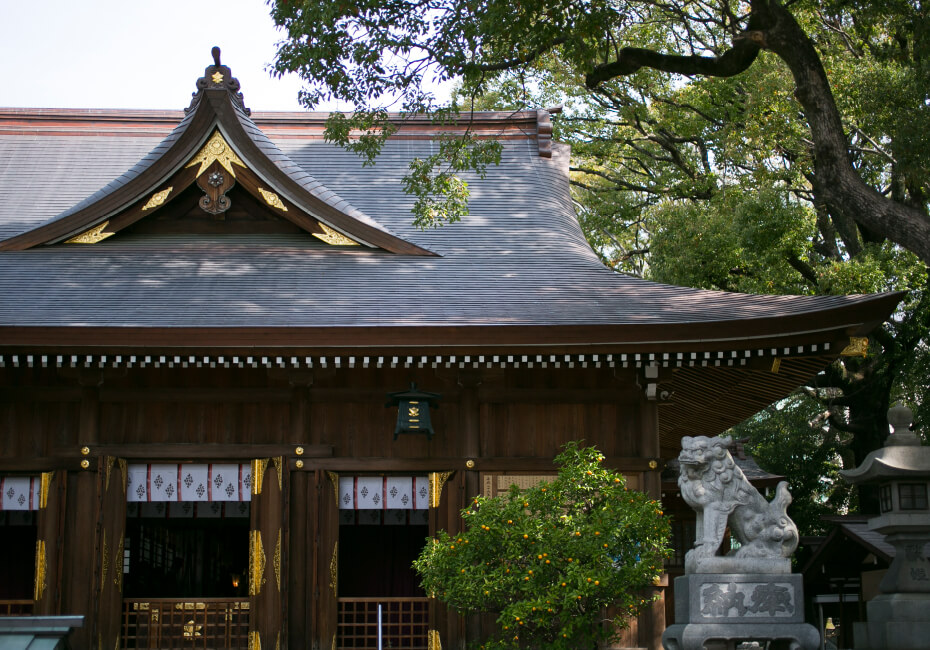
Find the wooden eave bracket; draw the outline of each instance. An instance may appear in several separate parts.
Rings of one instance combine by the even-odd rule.
[[[559,114],[562,110],[562,106],[557,106],[549,108],[537,110],[537,143],[539,156],[543,158],[552,158],[552,140],[553,128],[551,119],[551,115]]]
[[[228,67],[215,65],[207,67],[204,78],[198,80],[198,92],[190,105],[195,114],[184,119],[187,123],[183,131],[169,136],[172,141],[163,154],[120,186],[77,211],[0,242],[0,251],[24,250],[38,246],[64,242],[92,244],[101,241],[151,214],[156,213],[196,181],[209,196],[211,183],[217,184],[209,205],[222,213],[222,185],[232,187],[232,179],[274,214],[328,243],[335,245],[363,245],[405,255],[433,256],[437,254],[364,221],[318,197],[269,159],[241,122],[249,119],[235,80],[227,78]],[[207,152],[211,146],[215,149],[228,148],[224,166],[223,151]],[[208,164],[194,164],[209,159]]]

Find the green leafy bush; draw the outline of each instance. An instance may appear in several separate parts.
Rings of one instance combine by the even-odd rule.
[[[481,648],[538,648],[576,650],[610,639],[655,598],[648,589],[658,581],[667,552],[669,527],[658,502],[637,491],[627,490],[623,476],[600,466],[604,457],[595,449],[569,443],[555,460],[559,467],[557,479],[522,491],[514,485],[509,492],[493,498],[477,497],[463,513],[465,531],[454,537],[442,530],[414,563],[426,590],[461,614],[496,613],[497,628],[490,638],[480,641]]]

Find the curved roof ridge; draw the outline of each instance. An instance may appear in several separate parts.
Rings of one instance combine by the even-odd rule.
[[[270,160],[274,162],[278,169],[303,187],[309,193],[340,211],[357,220],[396,236],[400,237],[389,228],[355,207],[310,174],[280,149],[255,123],[251,118],[251,111],[243,106],[236,107],[236,114],[239,121],[245,131],[250,134],[252,140],[265,155]]]
[[[207,66],[184,117],[166,138],[128,170],[83,200],[35,228],[0,242],[0,250],[24,250],[38,245],[58,243],[80,234],[103,229],[110,219],[129,210],[179,172],[217,128],[224,132],[234,150],[248,162],[248,167],[311,218],[358,242],[395,253],[435,256],[435,253],[401,237],[326,187],[289,158],[254,123],[239,91],[240,85],[227,66],[221,64],[219,48],[213,47],[214,64]],[[143,217],[141,213],[121,221],[107,236]],[[306,231],[307,217],[284,215]],[[160,205],[173,188],[167,188]]]

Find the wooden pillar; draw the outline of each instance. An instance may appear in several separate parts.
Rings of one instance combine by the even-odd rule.
[[[450,535],[454,535],[462,530],[461,511],[464,507],[465,481],[464,472],[434,472],[429,475],[430,493],[429,525],[431,538],[440,530],[446,530]],[[461,618],[433,597],[430,601],[429,617],[430,623],[429,650],[434,650],[440,647],[447,648],[459,648],[462,644],[464,632]]]
[[[310,528],[309,522],[312,515],[309,500],[309,472],[297,471],[292,474],[290,485],[289,532],[288,539],[287,603],[288,621],[288,647],[294,650],[302,650],[308,647],[310,630],[310,600],[307,593],[311,578],[309,570],[310,540],[309,532]]]
[[[644,401],[642,405],[642,432],[643,456],[648,459],[656,459],[656,465],[644,473],[643,482],[643,490],[653,499],[659,500],[661,496],[661,465],[658,461],[660,453],[658,410],[656,401]],[[665,619],[664,586],[656,586],[654,590],[650,590],[649,595],[658,594],[658,599],[638,619],[638,641],[639,645],[650,650],[662,650],[661,636],[666,626]],[[662,583],[667,585],[667,576],[662,575]]]
[[[313,540],[311,564],[309,570],[311,577],[308,593],[311,599],[311,626],[312,650],[332,650],[336,645],[338,606],[338,539],[339,532],[338,491],[338,474],[318,469],[314,474],[310,503],[315,506],[316,517],[312,517],[314,526],[309,537]]]
[[[480,374],[463,372],[459,377],[459,384],[462,389],[459,406],[460,414],[460,422],[463,438],[463,452],[467,461],[478,459],[481,454],[480,405],[477,390],[481,382]],[[476,468],[469,468],[464,473],[464,484],[465,492],[463,502],[473,498],[481,493],[480,476]],[[477,615],[466,616],[465,625],[465,636],[464,641],[468,643],[478,640],[481,635],[481,617]]]
[[[310,495],[312,474],[299,470],[292,473],[289,489],[288,530],[285,555],[287,559],[287,646],[293,650],[303,650],[310,646],[311,622],[311,601],[308,590],[312,584],[312,573],[310,563],[312,559],[311,542],[311,520],[316,514],[315,507],[311,508]],[[293,373],[289,380],[292,387],[289,440],[296,447],[303,446],[310,438],[310,410],[309,387],[312,383],[312,375],[308,373]]]
[[[37,521],[37,535],[34,590],[34,615],[51,616],[61,614],[61,559],[67,479],[67,472],[60,470],[42,473]]]
[[[126,518],[126,495],[128,475],[128,467],[125,459],[106,456],[100,458],[97,477],[99,500],[97,521],[98,543],[95,553],[94,587],[96,595],[93,641],[95,647],[109,650],[120,647],[123,575],[123,554]]]
[[[287,501],[286,479],[288,474],[283,457],[256,459],[252,461],[251,527],[249,541],[249,593],[250,597],[249,646],[250,650],[278,650],[287,645],[286,607],[287,579],[287,566],[283,548],[288,532],[286,525]]]
[[[96,618],[98,591],[96,585],[98,550],[100,546],[98,517],[99,513],[98,467],[99,459],[91,455],[92,448],[99,441],[99,387],[102,383],[102,374],[98,371],[83,371],[76,377],[81,389],[80,409],[77,424],[77,438],[86,449],[81,449],[82,461],[87,466],[65,475],[64,514],[61,529],[59,580],[60,598],[59,613],[63,615],[79,615],[84,617],[83,627],[75,629],[69,638],[73,648],[95,648],[94,631],[97,623]]]
[[[74,630],[69,638],[73,648],[90,648],[94,646],[91,641],[95,623],[94,608],[96,594],[94,577],[96,560],[97,514],[97,473],[89,469],[68,473],[62,538],[60,579],[61,597],[60,614],[65,615],[79,615],[84,617],[83,627]]]

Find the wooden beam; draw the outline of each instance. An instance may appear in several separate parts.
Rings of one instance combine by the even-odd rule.
[[[113,444],[91,445],[89,455],[96,456],[115,456],[133,460],[157,461],[164,460],[174,462],[215,460],[237,460],[244,461],[254,458],[262,458],[282,456],[293,458],[318,459],[332,457],[333,449],[332,445],[258,444],[207,444],[173,443],[171,444]],[[53,449],[48,460],[60,463],[81,456],[79,448]],[[303,450],[303,454],[298,455],[296,450],[299,445]],[[26,462],[23,458],[17,462]]]
[[[377,473],[404,472],[427,472],[439,469],[465,471],[467,458],[415,458],[371,457],[365,458],[337,457],[325,458],[304,456],[299,459],[304,463],[300,470],[308,471],[317,469],[338,472]],[[475,471],[556,473],[556,469],[551,459],[527,457],[488,457],[475,459]],[[616,457],[605,459],[603,465],[611,469],[630,472],[649,471],[649,462],[656,459],[633,457]],[[288,462],[291,470],[298,470],[295,464],[298,459],[291,457]]]

